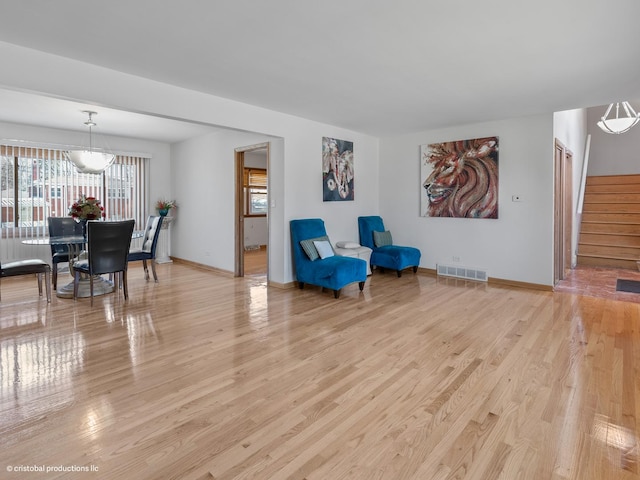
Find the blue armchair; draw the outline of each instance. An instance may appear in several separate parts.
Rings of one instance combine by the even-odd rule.
[[[393,245],[390,232],[386,231],[381,217],[377,216],[363,216],[358,218],[359,233],[361,245],[371,248],[372,250],[370,261],[371,267],[378,266],[383,272],[385,268],[396,270],[398,278],[402,276],[402,270],[409,267],[413,267],[413,272],[416,273],[420,262],[421,254],[419,249],[412,247]]]
[[[334,255],[322,219],[302,219],[290,221],[290,227],[294,259],[295,273],[299,288],[303,289],[306,283],[319,286],[333,290],[335,299],[339,298],[342,287],[355,282],[359,282],[359,290],[363,290],[367,276],[366,261],[357,258]],[[327,245],[319,242],[320,254],[313,240],[320,242],[327,241]],[[327,247],[328,243],[328,249],[326,253],[322,247]]]

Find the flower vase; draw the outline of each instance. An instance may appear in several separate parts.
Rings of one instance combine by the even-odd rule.
[[[168,215],[169,211],[169,209],[159,209],[158,211],[160,216],[162,216],[163,217]]]
[[[82,234],[85,239],[87,238],[87,219],[79,219],[78,222],[79,223],[81,224]]]

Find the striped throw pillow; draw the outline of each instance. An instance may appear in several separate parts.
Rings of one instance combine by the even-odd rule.
[[[327,235],[319,237],[313,238],[300,241],[300,245],[310,260],[314,261],[320,258],[317,250],[314,244],[314,241],[329,241],[328,236]]]

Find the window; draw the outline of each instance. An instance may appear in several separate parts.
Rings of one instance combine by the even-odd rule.
[[[109,188],[107,197],[110,198],[129,198],[131,193],[129,188]]]
[[[118,156],[114,164],[101,175],[78,173],[74,165],[66,159],[63,151],[51,149],[4,146],[0,145],[0,215],[2,238],[15,238],[45,236],[48,234],[47,216],[66,216],[71,204],[83,194],[101,199],[108,220],[135,219],[140,229],[144,225],[146,208],[145,175],[146,159],[138,157]]]
[[[268,211],[267,178],[267,173],[266,169],[246,168],[244,170],[245,211],[245,216],[266,216]]]

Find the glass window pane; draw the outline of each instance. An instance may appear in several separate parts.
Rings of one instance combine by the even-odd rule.
[[[252,188],[249,195],[250,205],[250,209],[249,213],[253,215],[266,215],[268,206],[267,201],[267,193],[266,189],[262,189]]]

